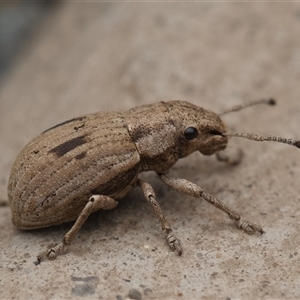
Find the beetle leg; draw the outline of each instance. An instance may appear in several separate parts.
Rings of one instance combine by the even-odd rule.
[[[235,154],[230,155],[224,151],[216,152],[216,156],[219,161],[225,162],[231,165],[236,165],[240,163],[243,157],[243,151],[240,149],[238,149]]]
[[[44,258],[48,258],[50,260],[54,260],[57,256],[65,251],[65,247],[71,244],[75,238],[78,232],[89,216],[91,214],[96,211],[100,209],[108,210],[112,209],[116,207],[118,203],[113,199],[107,196],[101,195],[94,195],[89,198],[89,200],[81,212],[76,221],[72,227],[65,235],[61,243],[57,245],[39,253],[37,257],[37,263],[41,262]]]
[[[183,250],[179,239],[178,239],[173,235],[172,230],[170,225],[167,221],[161,208],[156,199],[156,196],[154,191],[151,185],[148,183],[140,179],[138,179],[137,184],[141,189],[144,195],[147,200],[151,205],[156,215],[159,219],[161,223],[163,231],[164,230],[165,231],[167,243],[172,251],[176,251],[179,255],[181,255]]]
[[[260,226],[242,219],[240,215],[235,211],[231,209],[221,202],[220,200],[209,194],[205,193],[201,187],[187,180],[178,178],[171,178],[167,176],[163,173],[160,173],[159,176],[162,181],[169,187],[179,192],[198,198],[203,198],[211,204],[228,214],[231,219],[234,220],[238,227],[239,228],[243,229],[246,233],[250,234],[254,234],[256,232],[263,234],[264,232]]]

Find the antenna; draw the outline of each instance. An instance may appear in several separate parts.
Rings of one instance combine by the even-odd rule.
[[[238,137],[245,138],[250,140],[259,141],[269,141],[282,143],[297,147],[298,148],[300,148],[300,141],[298,140],[284,138],[280,137],[264,136],[259,136],[255,134],[251,133],[225,133],[222,135],[227,136]]]
[[[265,104],[272,105],[272,106],[276,104],[276,101],[272,98],[268,98],[270,99],[251,100],[253,101],[245,102],[247,103],[241,105],[237,105],[231,108],[226,110],[219,114],[219,116],[232,112],[240,111],[241,110],[248,107],[260,104]]]
[[[223,136],[239,137],[251,140],[258,141],[269,141],[282,143],[286,144],[300,148],[300,140],[289,139],[280,137],[268,136],[259,136],[255,134],[251,133],[224,133]],[[262,99],[258,100],[250,101],[244,104],[235,106],[233,108],[229,109],[226,110],[219,114],[219,116],[232,112],[240,111],[241,110],[248,107],[260,104],[265,104],[272,105],[272,106],[276,104],[276,101],[272,98],[268,98],[270,99]]]

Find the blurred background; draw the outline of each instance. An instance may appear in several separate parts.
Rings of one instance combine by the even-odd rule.
[[[51,11],[48,10],[59,2],[53,3],[53,1],[41,0],[29,4],[25,1],[13,2],[8,1],[0,3],[0,79],[10,67],[14,59],[21,51],[23,47],[34,34],[35,28],[37,28],[45,15]]]
[[[6,188],[11,167],[19,151],[36,135],[55,124],[80,115],[101,110],[125,110],[135,106],[163,100],[181,99],[218,112],[249,100],[272,96],[278,100],[278,106],[272,108],[261,106],[225,116],[224,120],[233,131],[299,138],[300,94],[300,4],[290,2],[160,2],[20,1],[0,2],[0,200],[7,204]],[[209,299],[300,298],[300,275],[298,266],[300,194],[298,183],[300,165],[298,151],[288,146],[232,139],[228,148],[244,147],[246,153],[244,163],[235,168],[228,168],[211,158],[193,155],[175,166],[172,175],[190,179],[243,214],[263,225],[268,234],[262,237],[249,237],[237,230],[223,214],[206,204],[171,192],[149,174],[145,174],[157,191],[163,208],[185,246],[185,255],[179,259],[165,247],[159,226],[138,192],[131,194],[129,203],[112,212],[104,223],[91,222],[84,228],[71,253],[58,259],[57,264],[45,263],[39,268],[32,264],[36,254],[50,242],[60,240],[68,226],[25,234],[12,228],[10,207],[1,207],[0,225],[1,249],[0,298],[63,298],[87,296],[102,299],[126,299],[131,289],[135,291],[130,297],[136,299]]]

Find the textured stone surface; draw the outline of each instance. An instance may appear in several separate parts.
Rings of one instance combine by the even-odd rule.
[[[300,124],[300,7],[294,3],[65,3],[58,6],[46,17],[2,81],[0,88],[0,198],[4,204],[7,199],[6,187],[11,166],[21,148],[38,133],[57,123],[85,113],[101,110],[124,110],[137,105],[161,100],[178,99],[187,100],[217,112],[250,99],[272,96],[278,100],[278,106],[250,108],[242,112],[224,116],[224,121],[235,131],[300,138],[299,128]],[[300,188],[298,184],[300,161],[300,151],[289,146],[232,139],[229,151],[241,146],[246,153],[242,164],[231,168],[213,158],[195,154],[180,162],[169,172],[173,176],[180,176],[192,180],[239,212],[246,218],[262,225],[266,232],[264,236],[249,236],[238,230],[224,214],[205,202],[170,191],[151,172],[142,176],[154,185],[160,203],[176,233],[183,243],[185,252],[182,257],[178,257],[167,248],[158,222],[139,190],[132,191],[114,211],[96,213],[90,217],[67,254],[59,257],[56,261],[34,265],[36,254],[51,242],[59,242],[71,224],[46,229],[25,232],[16,230],[11,223],[11,212],[8,206],[0,206],[0,299],[65,299],[69,298],[124,299],[131,297],[145,299],[209,299],[300,298],[299,246],[300,216]]]

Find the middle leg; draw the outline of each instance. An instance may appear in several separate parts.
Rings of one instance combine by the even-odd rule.
[[[156,199],[156,196],[154,191],[151,185],[148,183],[140,179],[138,179],[137,184],[141,189],[144,195],[147,200],[151,205],[156,215],[159,219],[161,223],[162,227],[162,228],[165,232],[166,236],[166,240],[171,250],[177,252],[179,256],[182,255],[182,248],[180,240],[175,237],[172,232],[171,226],[170,225],[166,219],[162,210]]]

